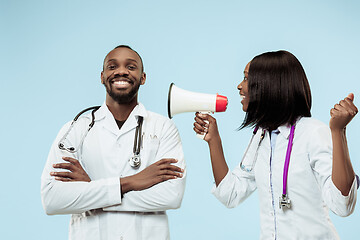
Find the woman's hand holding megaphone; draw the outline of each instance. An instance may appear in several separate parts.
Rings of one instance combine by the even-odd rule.
[[[215,118],[208,114],[196,113],[194,125],[194,131],[198,134],[205,134],[204,140],[207,141],[209,146],[213,172],[216,185],[218,185],[226,175],[229,169],[225,160],[220,136],[219,133],[216,120]]]
[[[216,120],[215,118],[208,114],[196,113],[195,116],[194,121],[195,119],[194,126],[194,130],[197,134],[204,135],[205,133],[205,137],[203,139],[209,143],[214,140],[221,141],[220,138],[217,125]]]

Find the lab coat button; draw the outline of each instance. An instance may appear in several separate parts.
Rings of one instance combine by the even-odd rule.
[[[123,236],[122,237],[121,235],[120,240],[123,240]]]

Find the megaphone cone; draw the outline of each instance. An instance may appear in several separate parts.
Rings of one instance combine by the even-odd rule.
[[[208,94],[193,92],[182,89],[178,87],[172,82],[169,89],[168,98],[168,115],[170,119],[175,115],[180,113],[189,112],[222,112],[226,111],[227,106],[228,102],[227,97],[217,94]]]

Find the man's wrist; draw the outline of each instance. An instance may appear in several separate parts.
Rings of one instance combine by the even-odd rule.
[[[126,193],[133,190],[132,187],[131,180],[131,176],[126,177],[120,178],[120,182],[121,194],[122,196]]]

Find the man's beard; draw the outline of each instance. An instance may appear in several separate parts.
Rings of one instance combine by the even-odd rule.
[[[136,83],[134,83],[134,85],[130,92],[126,93],[115,93],[113,90],[111,82],[106,82],[108,83],[104,84],[105,87],[107,92],[111,98],[115,101],[120,104],[123,104],[130,103],[136,96],[140,86],[140,84]]]

